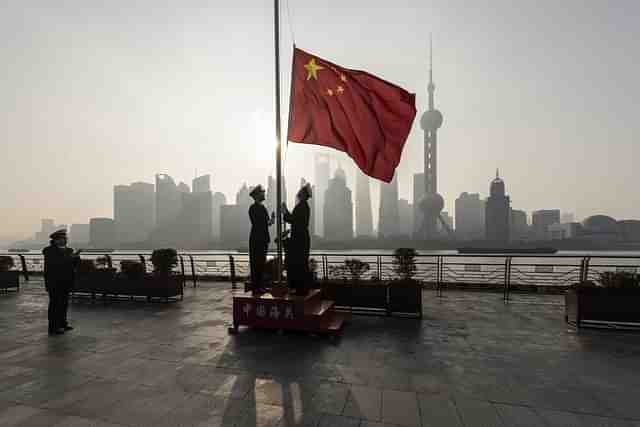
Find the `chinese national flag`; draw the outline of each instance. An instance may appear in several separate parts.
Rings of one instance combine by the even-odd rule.
[[[415,95],[397,86],[363,71],[346,69],[295,47],[294,51],[288,140],[292,142],[328,146],[348,154],[365,174],[386,182],[392,180],[416,113]]]

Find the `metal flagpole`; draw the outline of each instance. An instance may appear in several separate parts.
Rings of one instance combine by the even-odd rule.
[[[282,245],[282,187],[281,142],[281,122],[280,81],[280,50],[279,21],[279,0],[274,0],[274,23],[275,61],[275,125],[277,145],[276,146],[276,184],[277,188],[276,195],[277,202],[276,213],[277,218],[276,222],[277,244],[277,282],[280,282],[282,277],[282,258],[283,260]]]

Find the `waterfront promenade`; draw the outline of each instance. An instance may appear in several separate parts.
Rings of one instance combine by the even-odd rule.
[[[640,334],[582,330],[578,333],[565,326],[562,295],[513,295],[510,303],[504,304],[500,293],[447,291],[441,299],[432,291],[424,291],[424,317],[422,321],[382,317],[352,316],[342,338],[334,342],[324,337],[243,330],[236,336],[226,335],[231,319],[231,295],[229,283],[200,283],[198,288],[186,288],[184,301],[171,304],[149,304],[129,301],[102,303],[76,302],[71,305],[70,317],[77,329],[61,337],[46,336],[46,293],[36,277],[17,293],[0,294],[0,426],[108,427],[113,426],[298,426],[334,427],[347,426],[640,426],[640,406],[637,402],[640,389]]]

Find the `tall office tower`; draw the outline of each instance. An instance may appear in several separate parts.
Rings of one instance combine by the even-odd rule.
[[[147,241],[155,225],[155,192],[153,184],[141,182],[137,182],[130,185],[118,185],[114,186],[113,197],[113,208],[116,231],[116,242],[125,244],[130,243]]]
[[[355,223],[356,237],[373,237],[373,228],[372,209],[370,189],[370,178],[357,169],[356,174],[356,188]]]
[[[510,234],[511,240],[524,240],[528,237],[529,231],[528,223],[527,218],[527,213],[522,210],[511,209],[511,217]]]
[[[197,177],[192,181],[192,189],[193,193],[203,193],[211,191],[211,177],[209,174]]]
[[[497,170],[496,177],[492,182],[490,188],[490,195],[486,203],[486,215],[485,219],[486,227],[486,236],[487,240],[505,243],[510,240],[510,198],[506,194],[504,181],[499,177],[499,173]]]
[[[399,226],[399,234],[404,237],[410,237],[413,235],[414,225],[414,207],[408,200],[404,199],[399,199],[398,203],[399,217],[400,221]]]
[[[227,200],[225,195],[220,192],[215,192],[212,197],[212,234],[214,240],[221,240],[221,207],[227,204]]]
[[[70,228],[69,237],[69,241],[72,246],[79,246],[77,245],[86,246],[90,241],[90,224],[72,224]]]
[[[429,99],[429,110],[424,113],[421,119],[421,126],[424,132],[424,178],[425,182],[424,191],[424,195],[420,202],[420,207],[422,211],[422,223],[420,227],[420,238],[425,239],[433,239],[438,237],[438,221],[441,221],[440,215],[444,207],[444,198],[438,193],[437,178],[437,133],[443,122],[443,117],[441,112],[434,107],[434,99],[435,85],[433,82],[433,72],[432,47],[431,47],[428,91]]]
[[[170,176],[165,174],[156,174],[156,202],[155,206],[156,212],[156,226],[161,229],[172,226],[176,220],[180,215],[182,211],[182,197],[178,187]]]
[[[329,181],[328,187],[325,193],[323,214],[324,216],[324,238],[328,240],[349,240],[353,238],[353,210],[352,193],[346,184],[346,175],[343,169],[338,168],[335,173],[334,178]]]
[[[471,194],[464,191],[455,201],[455,233],[457,238],[463,240],[471,240],[484,239],[485,235],[485,201],[481,199],[478,193]]]
[[[330,175],[330,156],[325,154],[317,154],[314,158],[315,182],[316,190],[315,212],[316,210],[315,221],[315,228],[317,236],[324,236],[324,208],[325,204],[324,202],[325,194],[328,188]]]
[[[549,231],[549,227],[553,224],[560,223],[560,209],[554,209],[552,210],[539,210],[532,212],[532,226],[531,228],[534,239],[541,240],[546,240],[550,238]]]
[[[249,206],[254,202],[250,195],[250,189],[245,182],[236,195],[236,205],[247,209],[248,211]]]
[[[380,200],[379,211],[378,234],[378,238],[386,238],[398,236],[399,232],[399,225],[400,219],[398,205],[398,187],[397,174],[390,183],[380,182]]]

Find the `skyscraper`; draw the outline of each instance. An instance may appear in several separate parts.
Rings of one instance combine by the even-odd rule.
[[[492,182],[490,188],[490,194],[486,204],[486,214],[485,218],[486,226],[486,236],[487,240],[505,243],[509,241],[510,237],[510,199],[506,194],[504,181],[499,177],[499,173],[497,170],[496,177]]]
[[[380,200],[379,211],[378,234],[378,238],[386,238],[398,236],[400,233],[399,225],[400,221],[398,201],[398,187],[397,174],[389,184],[382,182],[380,184]]]
[[[93,248],[102,249],[112,249],[115,247],[116,243],[115,223],[113,219],[109,218],[90,218],[90,244]]]
[[[227,204],[226,196],[220,192],[215,192],[212,197],[212,234],[214,240],[221,240],[221,207]]]
[[[315,231],[318,236],[324,236],[324,206],[325,194],[328,188],[330,175],[330,156],[325,154],[317,154],[314,158],[314,167],[315,177],[316,195],[315,208],[316,212],[315,219]]]
[[[373,227],[372,210],[369,179],[365,174],[358,170],[356,172],[356,193],[355,220],[356,237],[373,237]]]
[[[338,168],[335,173],[334,178],[329,181],[328,187],[325,193],[323,214],[324,218],[324,238],[328,240],[348,240],[353,238],[353,210],[352,193],[346,184],[346,175],[343,169]]]
[[[136,182],[129,185],[118,185],[114,186],[113,195],[113,210],[116,233],[116,242],[125,244],[130,243],[147,241],[155,225],[155,192],[153,184],[141,182]]]
[[[471,194],[466,192],[462,192],[455,202],[455,232],[458,239],[465,240],[470,240],[483,239],[485,236],[485,201],[481,199],[478,193]]]
[[[172,225],[179,216],[182,211],[182,200],[181,193],[174,181],[169,175],[163,174],[156,174],[156,226],[161,229]]]
[[[541,240],[545,240],[550,238],[549,233],[549,227],[553,224],[560,223],[560,209],[554,209],[552,210],[539,210],[532,212],[532,226],[531,228],[534,239]]]
[[[236,195],[236,205],[248,209],[252,202],[252,199],[250,195],[250,189],[245,182]]]
[[[511,209],[511,215],[510,236],[512,240],[525,240],[528,236],[529,226],[528,228],[527,213],[522,210]]]
[[[211,177],[209,174],[197,177],[192,181],[192,189],[193,193],[203,193],[211,191]]]
[[[80,245],[85,246],[90,242],[90,224],[71,224],[69,235],[69,241],[72,246],[76,246]]]
[[[430,56],[430,62],[428,92],[429,98],[429,110],[424,113],[421,119],[421,126],[424,132],[424,168],[425,192],[423,197],[420,202],[420,207],[422,211],[422,223],[420,227],[420,238],[427,239],[432,239],[437,237],[438,233],[438,223],[440,215],[444,207],[444,199],[437,191],[437,132],[443,122],[443,117],[441,112],[434,108],[434,99],[435,85],[433,82],[433,72],[432,47],[431,45]]]
[[[414,225],[414,206],[408,200],[404,199],[399,199],[398,203],[399,217],[399,235],[406,237],[410,237],[413,235]]]
[[[420,203],[425,194],[425,182],[424,173],[417,173],[413,175],[413,236],[416,238],[421,238],[422,234],[423,220],[424,214]]]

